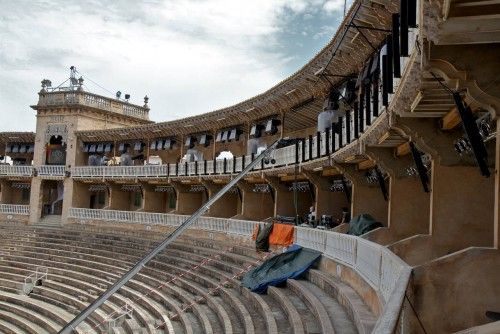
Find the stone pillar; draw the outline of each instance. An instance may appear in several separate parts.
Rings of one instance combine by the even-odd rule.
[[[130,201],[131,197],[131,192],[126,192],[121,190],[121,184],[110,184],[110,190],[109,209],[113,210],[126,211],[130,211],[131,205]]]
[[[356,165],[350,164],[342,164],[337,166],[352,183],[351,206],[351,218],[361,214],[369,214],[377,221],[381,223],[385,226],[387,226],[388,216],[388,203],[384,198],[381,190],[378,184],[367,184],[365,176],[365,171],[359,170],[357,169]]]
[[[34,224],[38,222],[41,216],[42,208],[42,181],[40,177],[33,177],[31,182],[30,201],[30,212],[29,223]]]
[[[409,177],[405,175],[405,169],[415,164],[411,155],[412,154],[399,157],[395,155],[394,149],[390,148],[370,147],[366,147],[366,153],[390,174],[387,229],[375,232],[379,234],[373,241],[379,242],[383,244],[387,244],[418,234],[425,234],[429,233],[429,229],[430,219],[429,215],[430,209],[430,194],[424,191],[420,179],[418,177]]]
[[[431,155],[432,159],[430,206],[430,223],[429,232],[432,236],[426,247],[428,251],[428,258],[435,258],[472,246],[492,247],[494,243],[495,181],[495,177],[486,178],[482,176],[472,157],[468,160],[459,156],[454,150],[454,141],[464,135],[462,131],[442,131],[437,121],[433,119],[400,118],[397,123],[400,128],[407,133],[420,150]],[[419,251],[414,247],[415,251]]]
[[[0,193],[0,204],[12,204],[12,188],[10,182],[7,180],[1,180],[0,183],[1,190]]]
[[[202,192],[189,192],[190,185],[185,185],[179,182],[172,182],[173,185],[177,193],[176,208],[175,214],[180,214],[191,215],[203,205],[206,201],[206,194]]]
[[[267,182],[271,185],[274,190],[275,197],[274,216],[278,215],[283,216],[295,217],[296,213],[294,199],[294,191],[289,191],[287,187],[282,183],[278,177],[270,176],[266,176],[265,178]],[[297,192],[297,213],[301,218],[308,213],[310,207],[313,203],[310,197],[310,194]]]
[[[228,218],[238,215],[241,211],[241,202],[238,193],[225,193],[220,199],[210,206],[209,210],[207,211],[206,215],[213,217],[217,217]],[[223,188],[224,184],[216,184],[210,180],[202,180],[202,184],[207,188],[209,199],[213,196]]]
[[[259,193],[253,192],[254,185],[243,180],[238,182],[238,186],[241,192],[242,196],[241,219],[259,220],[263,220],[270,217],[274,217],[274,203],[273,196],[271,192],[267,193]]]
[[[75,180],[74,182],[72,178],[65,177],[64,181],[63,182],[64,189],[63,198],[63,202],[61,220],[61,224],[66,224],[69,213],[70,208],[73,206],[73,191]]]
[[[145,212],[149,212],[162,213],[166,212],[167,204],[167,193],[163,192],[155,192],[155,185],[143,184],[144,193],[143,204],[143,209]]]
[[[442,255],[472,246],[493,247],[494,197],[494,177],[486,178],[481,176],[476,166],[445,166],[435,163],[432,169],[432,184],[430,216],[431,234],[436,240],[434,244],[438,253]]]
[[[315,187],[315,210],[317,214],[317,220],[323,215],[331,215],[334,221],[337,219],[342,217],[342,207],[350,207],[344,192],[334,192],[330,191],[331,183],[328,178],[321,176],[319,173],[302,169],[302,172]]]

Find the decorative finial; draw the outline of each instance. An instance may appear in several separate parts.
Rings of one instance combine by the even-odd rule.
[[[144,107],[146,107],[147,109],[148,105],[149,97],[146,95],[144,98]]]
[[[45,89],[51,87],[51,81],[47,79],[44,79],[41,81],[42,89],[41,91],[44,92],[47,90]]]
[[[84,80],[82,76],[80,76],[80,78],[78,80],[78,86],[79,84],[78,90],[83,90],[83,86],[82,88]]]

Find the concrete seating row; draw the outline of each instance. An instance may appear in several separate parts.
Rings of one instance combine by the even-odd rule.
[[[306,279],[288,281],[286,287],[270,288],[268,295],[257,295],[239,286],[242,270],[257,265],[262,258],[251,246],[184,236],[153,260],[136,276],[87,319],[78,329],[79,333],[107,333],[107,319],[118,315],[127,302],[133,310],[131,314],[123,317],[111,330],[116,333],[289,333],[323,332],[328,333],[368,333],[376,320],[357,294],[344,283],[339,282],[318,270],[312,271]],[[25,226],[0,225],[0,332],[33,333],[27,328],[44,329],[39,333],[56,333],[66,322],[83,309],[159,241],[153,233],[141,232],[133,236],[89,231],[83,226],[73,226],[59,229]],[[37,266],[49,267],[49,278],[40,286],[35,286],[29,297],[14,293],[20,290],[25,277]],[[16,312],[2,310],[2,304],[16,306]],[[12,295],[24,298],[28,303],[10,299]],[[29,317],[27,311],[35,313],[37,317]],[[24,321],[28,326],[20,325]]]

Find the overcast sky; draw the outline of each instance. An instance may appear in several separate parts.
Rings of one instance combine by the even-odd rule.
[[[296,71],[318,52],[333,36],[343,15],[344,0],[195,0],[113,1],[0,0],[0,131],[35,131],[34,111],[28,106],[36,103],[41,79],[48,78],[55,87],[69,77],[69,67],[74,64],[85,79],[85,90],[112,97],[117,90],[131,94],[131,102],[142,105],[144,94],[150,97],[150,118],[155,121],[164,121],[210,111],[234,104],[264,91]],[[96,82],[107,90],[94,85],[91,81]]]

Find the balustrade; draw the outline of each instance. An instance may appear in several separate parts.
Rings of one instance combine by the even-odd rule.
[[[64,177],[65,175],[66,167],[63,165],[42,165],[36,168],[39,176],[58,177]]]
[[[148,109],[140,106],[129,104],[130,103],[82,91],[60,91],[56,92],[48,92],[40,96],[38,104],[40,106],[71,105],[78,104],[96,108],[107,111],[119,113],[125,115],[143,119],[148,119]]]
[[[30,214],[30,210],[29,205],[25,205],[5,204],[0,204],[0,213],[5,214],[28,215]]]
[[[0,176],[32,176],[33,172],[33,167],[28,165],[0,165]]]

